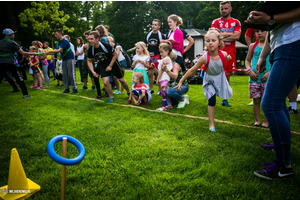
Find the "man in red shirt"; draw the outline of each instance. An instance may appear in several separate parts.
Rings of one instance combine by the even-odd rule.
[[[228,61],[228,64],[226,70],[228,73],[227,79],[230,85],[230,78],[231,72],[236,71],[236,58],[235,54],[236,52],[235,41],[239,39],[241,34],[241,25],[240,21],[236,19],[231,17],[231,13],[232,9],[231,4],[229,1],[223,1],[221,2],[220,3],[220,9],[221,17],[214,20],[212,23],[211,27],[219,29],[224,39],[222,40],[225,42],[225,46],[222,50],[226,51],[228,55],[230,55],[232,59]],[[227,100],[223,100],[222,105],[225,106],[230,107],[228,104]]]

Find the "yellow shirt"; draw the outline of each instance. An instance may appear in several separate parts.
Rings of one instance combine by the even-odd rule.
[[[47,48],[49,49],[44,49],[45,52],[49,51],[53,51],[53,49],[49,47]],[[52,55],[47,55],[47,58],[45,59],[50,60],[52,59]]]

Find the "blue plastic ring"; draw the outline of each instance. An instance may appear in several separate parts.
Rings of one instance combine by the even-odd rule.
[[[85,149],[81,142],[74,138],[70,136],[64,135],[60,135],[52,138],[48,143],[47,147],[47,151],[50,157],[56,162],[62,165],[74,165],[82,161],[85,155]],[[75,158],[71,159],[67,159],[60,156],[56,153],[54,149],[54,145],[59,141],[62,141],[64,137],[66,137],[68,142],[69,142],[75,145],[77,148],[79,152],[78,156]]]

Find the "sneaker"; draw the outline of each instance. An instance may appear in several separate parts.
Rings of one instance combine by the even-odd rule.
[[[88,88],[89,87],[83,86],[81,90],[87,90]]]
[[[246,105],[251,106],[253,105],[253,99],[249,104]]]
[[[101,95],[97,95],[96,94],[95,98],[99,99],[103,97]]]
[[[114,101],[114,98],[108,98],[110,99],[106,102],[109,103],[111,102]]]
[[[78,93],[78,90],[76,89],[72,91],[73,94]]]
[[[230,107],[230,105],[229,105],[227,100],[223,100],[222,102],[222,106]]]
[[[293,169],[284,167],[283,165],[278,162],[275,161],[274,163],[263,163],[263,165],[264,169],[254,171],[254,175],[255,175],[260,178],[268,180],[273,180],[279,178],[288,178],[292,176],[293,174]]]
[[[189,103],[189,99],[188,95],[184,95],[184,99],[185,99],[187,106]]]
[[[28,95],[23,95],[23,98],[30,98],[32,96]]]
[[[45,88],[50,88],[50,86],[46,86]]]
[[[290,114],[298,114],[298,110],[296,108],[295,110],[291,108],[291,105],[288,109]]]
[[[170,109],[174,107],[172,105],[168,105],[167,107],[166,105],[166,109]]]
[[[150,93],[153,94],[154,92],[154,90],[151,90]]]
[[[166,111],[168,109],[165,107],[163,108],[161,107],[155,110],[160,111]]]
[[[62,87],[64,87],[64,85],[59,86]]]
[[[179,108],[184,108],[186,105],[186,100],[179,102],[178,106],[176,107]]]
[[[260,147],[264,148],[266,150],[270,150],[274,151],[275,149],[275,147],[274,143],[271,143],[267,144],[260,144]]]
[[[95,86],[92,86],[92,87],[91,91],[95,91]]]
[[[104,97],[108,97],[110,96],[106,93],[105,92]]]
[[[131,104],[132,100],[127,100],[126,104],[127,102],[127,104]]]
[[[161,92],[159,90],[156,95],[159,96],[161,95]]]
[[[60,85],[61,84],[57,84],[56,87],[59,87]]]
[[[112,93],[117,94],[121,94],[123,93],[117,90],[116,90]]]
[[[62,93],[69,93],[70,92],[69,89],[65,89]]]
[[[300,101],[300,94],[298,94],[297,99],[296,101]]]
[[[37,88],[37,86],[33,85],[29,88]]]
[[[39,87],[36,88],[38,89],[43,89],[43,87],[41,86]]]
[[[209,131],[212,132],[216,132],[216,129],[214,128],[209,128]]]
[[[148,102],[144,102],[140,105],[144,106],[148,106],[149,105]]]

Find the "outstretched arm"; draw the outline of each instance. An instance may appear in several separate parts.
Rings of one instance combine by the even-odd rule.
[[[197,63],[185,73],[186,74],[182,77],[177,86],[176,86],[173,88],[177,90],[178,88],[180,91],[181,87],[181,86],[184,80],[185,80],[198,70],[202,65],[202,64],[206,64],[206,58],[203,54],[203,56],[201,56]]]

